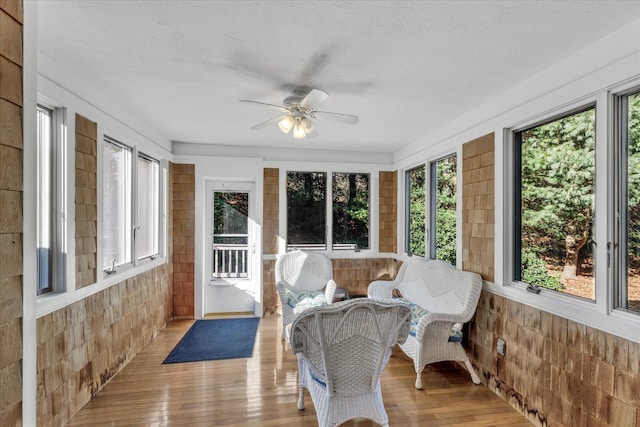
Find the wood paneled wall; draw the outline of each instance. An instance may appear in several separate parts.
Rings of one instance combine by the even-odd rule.
[[[263,254],[278,254],[279,224],[279,168],[265,168],[263,174],[263,193],[264,197],[263,208]]]
[[[0,1],[0,344],[0,426],[20,426],[22,422],[22,325],[23,309],[22,305],[23,283],[22,275],[23,265],[23,214],[22,202],[23,194],[23,167],[22,158],[23,144],[22,121],[23,93],[22,75],[23,59],[22,53],[23,39],[23,16],[22,1]]]
[[[75,168],[75,227],[76,249],[75,253],[76,263],[76,289],[95,283],[97,278],[96,273],[97,245],[96,241],[97,231],[97,187],[96,183],[97,149],[97,125],[98,124],[76,113],[75,121],[76,125]]]
[[[39,426],[62,426],[80,409],[149,342],[159,333],[170,319],[171,290],[170,264],[166,264],[119,283],[61,309],[39,318],[37,322],[37,421]]]
[[[635,427],[640,425],[640,344],[632,342],[550,313],[483,291],[475,317],[470,324],[469,345],[468,351],[484,383],[527,417],[537,426],[580,426]],[[506,356],[499,356],[495,350],[498,337],[506,340]]]
[[[379,252],[384,253],[397,253],[397,205],[398,171],[379,171]]]
[[[468,352],[484,383],[538,426],[623,426],[640,427],[640,344],[628,341],[556,315],[483,291],[476,313],[469,326]],[[490,134],[463,145],[463,269],[481,273],[484,280],[494,281],[494,135]],[[495,350],[498,337],[506,340],[506,355],[501,357]]]
[[[463,254],[462,265],[463,270],[473,271],[481,274],[484,280],[494,282],[494,229],[495,225],[494,164],[494,134],[492,133],[469,142],[463,145],[463,155],[462,220],[463,224],[462,245]]]
[[[173,305],[174,319],[194,319],[194,279],[195,199],[195,164],[170,164],[170,185],[173,201],[172,209],[173,217],[173,238],[172,242],[173,250],[173,276],[174,296]]]

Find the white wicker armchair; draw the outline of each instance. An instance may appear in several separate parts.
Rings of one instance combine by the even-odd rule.
[[[299,377],[299,389],[298,409],[304,409],[304,388],[308,389],[316,410],[319,426],[337,426],[353,418],[367,418],[388,427],[388,417],[382,400],[380,376],[390,357],[392,348],[406,339],[410,326],[410,311],[407,306],[393,302],[360,298],[308,309],[298,316],[291,326],[290,344],[292,351],[298,355]]]
[[[282,339],[286,338],[286,328],[295,318],[296,314],[293,310],[298,306],[313,306],[332,302],[336,288],[336,284],[333,279],[333,272],[331,260],[328,256],[318,252],[295,250],[283,254],[276,259],[275,272],[276,288],[281,301],[283,322]]]
[[[391,298],[397,288],[412,311],[412,324],[410,333],[405,343],[399,346],[413,360],[416,373],[415,388],[423,389],[421,374],[427,364],[443,361],[459,361],[465,364],[475,384],[479,384],[480,380],[471,363],[462,345],[462,324],[468,322],[475,313],[482,287],[482,277],[476,273],[458,270],[446,261],[417,259],[413,258],[401,266],[394,281],[375,281],[368,286],[368,297],[373,298]]]

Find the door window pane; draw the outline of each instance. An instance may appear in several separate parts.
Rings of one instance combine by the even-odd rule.
[[[237,277],[244,278],[248,277],[249,255],[249,192],[230,192],[214,191],[213,204],[213,278],[220,278]]]

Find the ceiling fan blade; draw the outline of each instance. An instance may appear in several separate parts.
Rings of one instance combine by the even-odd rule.
[[[346,114],[336,113],[321,111],[313,111],[317,118],[321,119],[325,119],[347,124],[355,124],[359,122],[358,116]]]
[[[276,123],[288,116],[277,116],[255,125],[250,128],[252,130],[258,130],[268,126],[269,125],[273,123]]]
[[[278,105],[260,102],[256,101],[248,100],[241,100],[238,102],[243,103],[245,103],[264,106],[270,107],[282,112],[289,112],[289,111],[286,107]]]
[[[330,96],[325,92],[318,89],[313,89],[301,100],[299,105],[304,108],[312,108],[326,100]]]

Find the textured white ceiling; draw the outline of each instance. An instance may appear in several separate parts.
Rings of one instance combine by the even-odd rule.
[[[503,91],[640,16],[640,1],[193,1],[80,1],[39,1],[38,6],[38,49],[62,68],[87,81],[173,141],[233,145],[296,148],[307,146],[327,149],[392,152],[410,144]],[[279,105],[295,86],[318,87],[331,95],[318,109],[358,115],[361,122],[354,126],[318,120],[319,138],[299,141],[281,133],[276,125],[254,132],[248,128],[277,114],[274,110],[238,103],[245,98]]]

